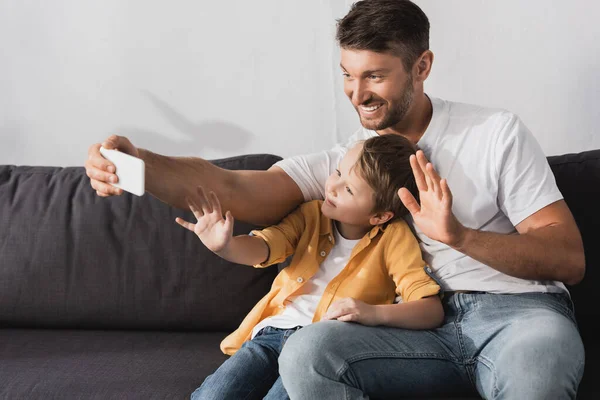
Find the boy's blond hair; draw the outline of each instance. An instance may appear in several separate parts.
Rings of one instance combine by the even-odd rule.
[[[373,190],[375,203],[373,212],[393,211],[394,216],[390,221],[406,215],[408,211],[401,201],[397,193],[400,188],[405,187],[412,193],[415,198],[419,201],[417,186],[409,161],[409,157],[416,153],[416,147],[405,137],[395,134],[386,134],[370,138],[364,142],[362,151],[355,165],[356,173],[362,176]]]

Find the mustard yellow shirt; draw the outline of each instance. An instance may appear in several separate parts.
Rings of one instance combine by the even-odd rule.
[[[439,293],[440,287],[424,270],[425,265],[417,240],[404,220],[396,220],[385,227],[375,226],[361,239],[352,251],[347,265],[327,286],[316,309],[313,322],[319,321],[334,300],[351,297],[370,304],[392,304],[397,294],[401,296],[404,302],[413,301]],[[245,341],[250,340],[253,328],[262,320],[282,312],[285,301],[307,282],[319,269],[321,263],[328,255],[334,244],[334,237],[332,233],[332,220],[324,216],[321,212],[322,201],[316,200],[303,204],[276,225],[251,233],[266,240],[270,252],[268,260],[254,267],[261,268],[285,261],[289,255],[294,254],[289,266],[283,269],[276,277],[269,293],[262,298],[244,319],[238,329],[224,339],[220,347],[225,354],[233,355]]]

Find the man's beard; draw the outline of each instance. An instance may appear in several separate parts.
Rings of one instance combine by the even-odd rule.
[[[357,112],[359,112],[360,121],[364,128],[377,131],[385,129],[398,124],[406,115],[412,103],[413,99],[414,91],[412,83],[412,76],[409,75],[403,88],[402,92],[402,96],[398,102],[393,106],[388,108],[388,112],[383,116],[381,120],[370,121],[362,118],[357,107]]]

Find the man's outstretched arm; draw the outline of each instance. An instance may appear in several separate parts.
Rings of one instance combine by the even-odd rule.
[[[220,168],[201,158],[189,157],[169,157],[153,153],[147,150],[136,148],[127,138],[113,135],[101,144],[94,144],[89,149],[85,168],[91,184],[99,196],[120,195],[123,191],[110,185],[109,180],[117,177],[114,173],[114,166],[100,154],[99,149],[102,145],[107,148],[114,148],[144,160],[146,167],[146,190],[162,201],[172,206],[188,210],[186,197],[195,198],[197,185],[214,191],[221,200],[223,210],[229,210],[236,219],[259,225],[270,225],[278,222],[303,201],[302,192],[293,180],[280,168],[272,167],[266,171],[255,171],[243,170],[233,171]]]
[[[564,200],[557,201],[543,208],[525,219],[516,226],[518,234],[510,235],[475,230],[464,227],[452,213],[452,195],[445,179],[442,180],[420,150],[416,157],[411,155],[411,164],[419,190],[421,204],[419,205],[407,189],[400,189],[399,196],[424,234],[449,246],[505,274],[525,279],[538,280],[556,280],[572,285],[581,281],[585,272],[585,259],[581,235],[570,211]]]

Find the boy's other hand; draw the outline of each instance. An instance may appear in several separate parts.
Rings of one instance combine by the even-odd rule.
[[[195,224],[184,220],[180,218],[176,218],[176,222],[185,228],[195,233],[205,246],[210,250],[217,253],[223,250],[231,240],[233,232],[234,220],[232,214],[228,210],[224,218],[222,212],[220,203],[215,193],[211,191],[207,197],[203,189],[200,185],[197,189],[197,196],[196,200],[187,197],[187,201],[190,208],[197,220]]]
[[[86,174],[90,179],[91,187],[96,190],[97,195],[104,197],[115,195],[121,195],[124,190],[114,187],[109,183],[114,183],[118,182],[118,178],[115,172],[116,170],[114,164],[104,158],[100,152],[100,146],[109,149],[116,149],[122,152],[139,158],[139,151],[127,138],[122,136],[112,135],[103,142],[94,144],[88,149],[88,157],[85,163]]]
[[[349,322],[355,322],[369,326],[375,326],[380,324],[379,317],[376,312],[376,307],[353,298],[345,298],[333,302],[321,319],[321,321],[328,320],[335,320]]]

